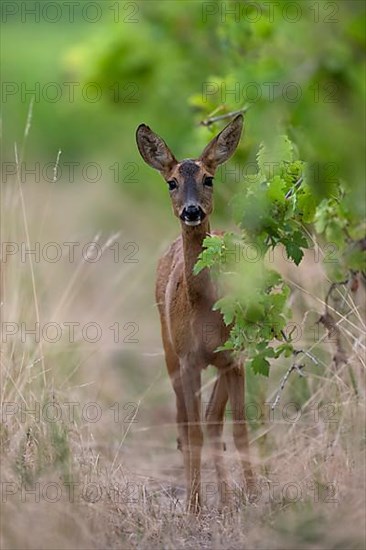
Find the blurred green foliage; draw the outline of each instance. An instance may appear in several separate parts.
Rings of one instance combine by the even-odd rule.
[[[19,14],[6,19],[3,29],[2,83],[12,83],[19,87],[18,92],[3,94],[4,159],[13,161],[13,142],[21,140],[31,96],[35,97],[31,135],[27,146],[29,159],[52,162],[61,148],[63,162],[104,162],[104,176],[122,184],[124,192],[159,202],[165,195],[165,188],[157,183],[160,178],[140,162],[134,142],[135,127],[142,122],[149,124],[166,139],[178,157],[195,156],[219,127],[216,123],[208,129],[198,124],[214,112],[219,115],[250,105],[246,118],[246,133],[232,174],[218,174],[226,183],[217,187],[219,213],[224,214],[224,205],[241,179],[243,163],[253,161],[259,142],[274,140],[278,134],[286,132],[299,149],[299,155],[310,166],[308,180],[313,192],[321,197],[328,196],[335,181],[344,180],[350,188],[343,198],[353,215],[364,216],[364,202],[358,199],[364,192],[364,165],[365,35],[365,3],[351,0],[334,2],[318,1],[313,3],[276,1],[240,2],[171,1],[161,1],[99,2],[101,14],[97,22],[91,22],[93,12],[83,11],[83,2],[73,8],[73,18],[64,7],[59,21],[53,23],[41,14],[40,21],[29,14],[23,22]],[[136,163],[137,178],[128,178],[128,162]],[[61,91],[59,99],[51,100],[56,94],[48,83],[56,83]],[[35,1],[26,4],[30,11]]]

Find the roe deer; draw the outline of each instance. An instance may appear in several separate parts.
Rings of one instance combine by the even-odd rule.
[[[217,167],[229,159],[235,151],[240,139],[244,119],[241,114],[234,119],[207,145],[199,158],[177,161],[165,142],[147,126],[142,123],[137,129],[136,138],[139,151],[146,163],[160,172],[168,185],[174,214],[181,222],[181,236],[175,240],[158,264],[156,286],[156,299],[160,315],[163,345],[167,367],[175,393],[177,410],[178,444],[183,453],[188,495],[187,505],[188,511],[199,512],[201,505],[200,486],[201,452],[203,441],[200,413],[201,369],[213,364],[218,370],[218,376],[215,382],[206,413],[207,429],[212,448],[222,505],[226,504],[226,480],[223,459],[224,445],[222,441],[223,422],[226,404],[229,398],[233,417],[233,434],[235,445],[240,455],[244,479],[248,487],[253,479],[249,458],[247,428],[244,413],[245,378],[243,364],[228,351],[214,351],[228,339],[230,328],[224,325],[221,313],[212,309],[218,298],[215,285],[207,268],[193,276],[193,268],[202,249],[203,240],[210,232],[209,217],[213,209],[213,178]]]

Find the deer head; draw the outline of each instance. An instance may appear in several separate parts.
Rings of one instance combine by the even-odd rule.
[[[227,161],[234,154],[239,142],[243,124],[243,115],[238,115],[207,145],[198,159],[185,159],[178,162],[166,143],[145,124],[141,124],[137,129],[136,136],[137,144],[140,154],[147,164],[161,173],[168,185],[174,214],[185,224],[191,226],[200,225],[206,217],[210,215],[213,209],[213,180],[217,167]]]

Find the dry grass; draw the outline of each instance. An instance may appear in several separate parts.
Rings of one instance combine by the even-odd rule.
[[[2,476],[1,549],[173,548],[360,549],[365,546],[364,371],[365,330],[362,289],[337,303],[339,326],[349,360],[337,369],[332,368],[333,343],[324,342],[325,332],[321,328],[314,337],[314,324],[324,308],[324,298],[328,284],[321,264],[309,256],[300,270],[280,261],[282,271],[292,284],[296,319],[302,327],[299,347],[311,348],[321,365],[309,365],[306,379],[292,374],[272,419],[269,405],[289,364],[279,363],[274,366],[269,380],[261,380],[248,373],[247,400],[250,405],[252,452],[258,479],[258,497],[246,505],[240,490],[234,450],[231,441],[229,411],[225,435],[235,510],[229,516],[217,513],[212,464],[206,450],[204,457],[204,494],[206,505],[200,518],[188,517],[184,511],[185,494],[181,455],[176,449],[174,397],[165,372],[157,314],[153,302],[153,282],[156,259],[175,229],[167,203],[166,220],[155,220],[153,232],[147,220],[136,224],[136,213],[142,205],[127,204],[113,188],[87,185],[60,188],[55,185],[23,185],[24,212],[17,181],[2,190],[2,243],[40,243],[40,262],[14,254],[2,262],[2,329],[18,329],[12,336],[2,330],[1,393],[3,416],[0,428]],[[70,261],[66,242],[90,243],[103,227],[98,243],[105,249],[100,260],[91,264],[80,255],[82,244],[75,249],[75,261]],[[53,344],[51,328],[46,338],[24,333],[36,324],[57,323],[61,330],[61,338]],[[64,257],[52,264],[41,256],[47,242],[59,243]],[[97,343],[88,342],[81,328],[91,322],[98,323],[102,335]],[[137,264],[122,261],[132,249],[122,249],[127,242],[138,243]],[[137,342],[126,341],[134,326],[125,323],[137,323]],[[118,322],[120,327],[119,343],[114,341],[114,331],[108,327]],[[71,342],[66,322],[78,322]],[[119,244],[120,259],[114,262],[115,243]],[[204,379],[208,385],[213,372],[206,372]],[[102,414],[95,422],[91,420],[96,411]],[[291,403],[300,409],[296,415]],[[54,413],[61,417],[51,422]]]

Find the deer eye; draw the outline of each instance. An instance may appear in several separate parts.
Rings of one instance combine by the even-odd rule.
[[[204,181],[204,185],[208,187],[213,187],[213,177],[212,177],[206,176],[208,177],[205,177]]]
[[[169,187],[169,190],[172,191],[176,189],[177,187],[177,182],[175,180],[171,180],[167,182]]]

